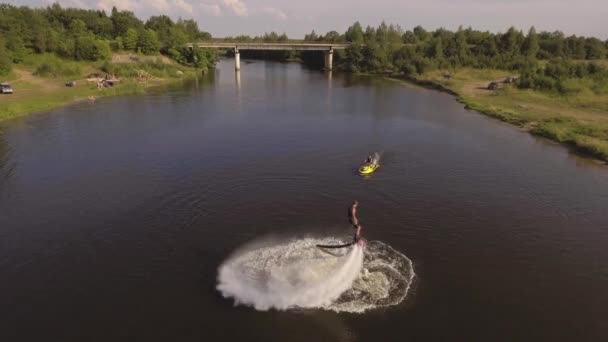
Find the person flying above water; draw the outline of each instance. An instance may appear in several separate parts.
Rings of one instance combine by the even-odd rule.
[[[350,224],[352,225],[355,230],[354,241],[355,243],[359,243],[359,242],[361,238],[361,232],[362,228],[358,221],[356,214],[357,207],[359,202],[355,200],[349,208],[348,211],[348,216]]]
[[[361,238],[361,233],[362,227],[359,223],[356,214],[357,207],[359,202],[355,200],[352,204],[348,209],[348,215],[349,221],[352,226],[355,230],[353,241],[349,243],[338,245],[328,245],[318,244],[315,246],[322,248],[344,248],[349,247],[356,244],[362,247],[364,246],[364,242]]]
[[[356,199],[349,208],[348,211],[348,213],[349,223],[355,227],[355,229],[358,224],[358,220],[356,216],[356,210],[358,205],[358,201]]]

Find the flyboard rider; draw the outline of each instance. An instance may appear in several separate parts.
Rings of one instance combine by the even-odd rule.
[[[356,243],[360,245],[362,245],[363,241],[361,239],[361,234],[362,226],[360,225],[356,215],[357,205],[358,207],[358,202],[356,199],[349,208],[348,211],[348,216],[350,224],[352,225],[355,231],[354,238],[354,243]]]
[[[344,244],[338,245],[328,245],[318,244],[315,246],[322,248],[344,248],[349,247],[356,244],[362,247],[364,246],[364,240],[361,239],[361,233],[362,227],[359,223],[356,214],[356,210],[358,205],[358,201],[354,200],[352,204],[348,209],[348,216],[350,224],[352,225],[355,231],[354,237],[352,242]]]

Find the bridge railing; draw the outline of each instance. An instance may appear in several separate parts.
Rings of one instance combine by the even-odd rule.
[[[200,42],[198,43],[188,43],[187,46],[190,47],[197,45],[198,47],[209,48],[237,49],[240,50],[283,50],[306,51],[325,51],[339,49],[347,49],[351,44],[347,43],[257,43],[221,42]]]

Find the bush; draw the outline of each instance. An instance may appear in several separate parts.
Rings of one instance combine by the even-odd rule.
[[[94,61],[99,60],[103,60],[107,59],[111,56],[111,52],[109,44],[105,41],[97,40],[92,36],[83,36],[85,37],[80,37],[76,40],[75,49],[75,55],[76,59]]]
[[[162,78],[175,77],[180,72],[184,73],[185,69],[176,65],[163,63],[159,61],[155,62],[135,63],[123,64],[119,63],[115,64],[107,61],[101,66],[101,70],[107,73],[115,75],[119,77],[137,77],[140,69],[156,77]]]
[[[107,60],[111,58],[112,52],[111,54],[111,49],[109,43],[106,41],[98,40],[95,42],[96,56],[96,60]]]
[[[29,58],[24,62],[35,67],[34,68],[34,75],[45,77],[79,77],[82,73],[82,69],[80,63],[72,61],[65,61],[51,54],[44,54],[42,55],[37,55],[36,58]]]
[[[111,41],[110,46],[111,50],[114,51],[120,51],[124,49],[124,46],[122,37],[117,37],[115,40]]]
[[[0,39],[0,75],[6,75],[11,71],[12,67],[12,63],[11,59],[8,54],[7,50],[5,48],[4,41],[1,36]]]
[[[181,56],[180,52],[175,49],[171,48],[167,50],[167,52],[170,58],[171,58],[176,61],[180,62],[181,60]]]
[[[564,95],[575,95],[581,92],[585,89],[585,87],[580,80],[571,79],[568,79],[564,80],[558,80],[555,84],[556,88],[558,92]]]
[[[545,76],[538,76],[533,80],[533,85],[534,89],[541,90],[551,90],[555,89],[555,85],[556,81],[553,79],[549,77]]]
[[[61,76],[76,77],[81,75],[81,70],[80,66],[73,64],[67,64],[63,65],[61,62],[57,64],[48,62],[44,62],[34,70],[34,75],[46,77],[57,77]]]

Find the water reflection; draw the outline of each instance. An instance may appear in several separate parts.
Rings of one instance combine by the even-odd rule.
[[[235,80],[237,91],[237,93],[240,93],[241,87],[241,74],[240,70],[236,70],[235,73]]]
[[[242,102],[241,83],[241,71],[239,70],[235,70],[235,83],[237,102],[237,107],[240,112],[242,112],[243,107],[242,106]]]
[[[332,71],[326,71],[325,74],[327,81],[327,106],[330,107],[331,107],[332,101],[332,85],[333,75]]]
[[[4,184],[14,174],[15,164],[11,157],[11,151],[5,136],[4,132],[0,131],[0,185]]]

